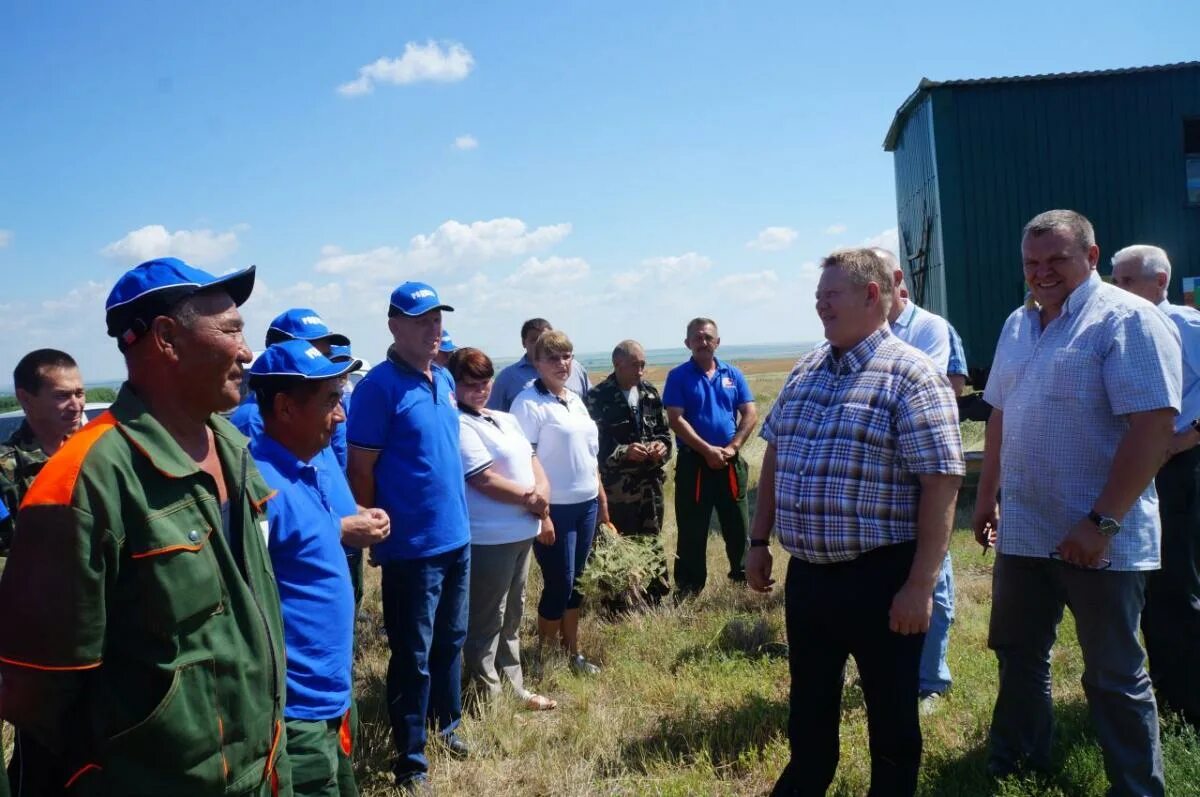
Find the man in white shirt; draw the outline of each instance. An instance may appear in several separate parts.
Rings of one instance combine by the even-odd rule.
[[[1155,476],[1162,530],[1162,568],[1148,575],[1141,626],[1149,660],[1149,670],[1161,711],[1179,711],[1192,726],[1200,726],[1200,693],[1192,679],[1200,669],[1200,447],[1200,331],[1200,311],[1166,301],[1172,267],[1165,251],[1156,246],[1132,245],[1117,252],[1112,259],[1112,275],[1115,285],[1151,302],[1164,312],[1179,330],[1182,348],[1183,384],[1182,410],[1177,417],[1168,459]]]
[[[893,298],[888,314],[891,331],[896,337],[927,355],[934,363],[939,373],[948,375],[951,356],[951,336],[949,324],[945,319],[918,306],[909,299],[904,283],[904,274],[895,255],[886,249],[874,248],[873,252],[883,259],[893,271]],[[933,594],[933,610],[922,653],[919,677],[919,692],[923,708],[938,705],[932,701],[941,696],[950,687],[952,678],[947,661],[949,631],[954,618],[954,586],[951,556],[947,551]]]

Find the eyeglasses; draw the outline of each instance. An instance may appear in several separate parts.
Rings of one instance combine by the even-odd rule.
[[[542,357],[540,359],[547,362],[570,362],[573,358],[573,353],[567,353],[563,354],[546,354]]]
[[[1112,565],[1112,561],[1107,559],[1100,559],[1100,565],[1088,567],[1073,564],[1063,559],[1061,555],[1056,549],[1048,553],[1050,558],[1072,567],[1083,570],[1103,571],[1109,569]]]

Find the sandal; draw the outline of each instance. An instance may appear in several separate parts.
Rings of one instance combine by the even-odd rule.
[[[525,700],[524,706],[527,710],[534,711],[546,711],[555,709],[558,705],[556,700],[537,694],[533,694]]]

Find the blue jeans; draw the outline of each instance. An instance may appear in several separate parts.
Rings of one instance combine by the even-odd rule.
[[[999,688],[990,731],[989,768],[999,775],[1025,766],[1051,772],[1051,747],[1054,719],[1051,691],[1050,654],[1065,605],[1071,608],[1084,661],[1083,687],[1111,786],[1109,797],[1163,797],[1164,785],[1157,708],[1138,635],[1147,574],[1143,572],[1089,571],[1056,560],[1000,554],[993,569],[992,602],[988,644],[999,660]]]
[[[582,597],[575,587],[575,582],[585,568],[595,534],[598,500],[594,498],[577,504],[551,504],[550,516],[555,528],[555,542],[549,546],[536,541],[533,545],[534,554],[542,572],[544,585],[538,608],[539,616],[550,621],[561,620],[566,610],[580,608]]]
[[[393,772],[399,777],[429,770],[425,751],[427,724],[433,723],[443,737],[451,734],[461,720],[461,652],[466,635],[469,586],[470,545],[428,558],[393,561],[382,566],[382,597],[385,626],[391,653],[387,673],[386,694],[397,757]]]
[[[947,661],[947,655],[950,627],[954,619],[954,581],[950,554],[947,553],[934,589],[930,626],[926,636],[921,658],[919,676],[919,689],[921,693],[944,693],[951,684],[951,675]]]

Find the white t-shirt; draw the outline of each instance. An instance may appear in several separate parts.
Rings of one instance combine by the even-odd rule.
[[[514,417],[506,412],[493,411],[478,417],[463,410],[460,414],[460,450],[465,477],[470,478],[488,469],[527,488],[533,488],[535,481],[532,465],[533,449]],[[466,492],[472,545],[494,545],[523,541],[536,536],[539,530],[539,520],[522,506],[501,502],[486,495],[468,482]]]
[[[572,504],[586,501],[598,496],[597,456],[599,451],[598,430],[583,402],[574,392],[567,390],[563,399],[539,389],[540,380],[518,394],[511,407],[511,412],[532,444],[550,483],[550,503],[555,504]]]

